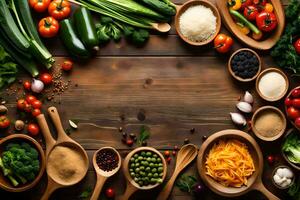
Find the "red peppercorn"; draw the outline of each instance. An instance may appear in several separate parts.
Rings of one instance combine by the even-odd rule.
[[[166,160],[169,165],[172,159],[171,157],[168,157]]]
[[[176,156],[176,151],[172,151],[172,155],[175,156]]]
[[[164,153],[165,157],[169,157],[170,155],[170,151],[166,150]]]
[[[106,196],[106,197],[110,198],[114,198],[115,196],[115,192],[113,188],[107,188],[105,192]]]
[[[127,138],[126,143],[130,148],[132,146],[134,142],[133,141],[132,139],[128,139]]]
[[[269,165],[273,165],[275,160],[274,157],[275,156],[269,155],[267,158],[267,160],[269,164]]]

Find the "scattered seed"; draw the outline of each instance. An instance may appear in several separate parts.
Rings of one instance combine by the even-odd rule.
[[[184,140],[184,144],[188,144],[190,142],[188,138],[185,138]]]
[[[3,105],[0,105],[0,113],[3,114],[7,113],[8,111],[7,107]]]
[[[131,139],[127,139],[126,142],[126,143],[130,148],[133,144],[135,142]]]
[[[123,138],[126,138],[127,137],[127,133],[125,132],[122,133]]]
[[[122,132],[123,130],[123,128],[121,127],[119,127],[119,132]]]
[[[170,155],[170,151],[166,150],[164,153],[164,155],[165,157],[169,157]]]
[[[191,133],[195,133],[195,128],[193,128],[191,129],[190,130]]]
[[[203,137],[202,135],[202,139],[204,142],[207,138],[207,136],[205,134]]]

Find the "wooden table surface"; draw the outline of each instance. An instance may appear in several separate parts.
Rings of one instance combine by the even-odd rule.
[[[73,72],[68,75],[64,74],[64,79],[72,81],[70,87],[61,95],[56,98],[56,102],[45,101],[43,110],[46,114],[46,108],[53,105],[57,107],[65,128],[69,127],[68,119],[79,119],[79,127],[77,131],[72,131],[71,137],[84,146],[91,160],[94,151],[103,146],[112,146],[118,149],[123,157],[136,146],[128,147],[121,142],[122,136],[118,129],[122,127],[128,133],[139,133],[140,125],[145,125],[151,130],[151,136],[147,144],[161,150],[172,149],[174,145],[181,146],[185,138],[189,138],[190,142],[200,146],[203,141],[202,136],[208,136],[223,129],[236,128],[230,120],[229,112],[236,111],[235,105],[239,96],[249,89],[255,97],[255,109],[268,103],[261,100],[257,95],[255,91],[254,83],[244,84],[234,81],[227,71],[227,61],[230,55],[218,55],[210,45],[203,47],[193,47],[186,44],[178,37],[173,25],[169,35],[153,33],[148,43],[141,49],[128,44],[123,40],[118,43],[111,42],[100,50],[97,56],[85,63],[76,63]],[[81,192],[87,188],[93,188],[95,183],[95,173],[91,164],[86,178],[79,184],[72,187],[59,190],[52,195],[52,200],[73,200],[78,199]],[[45,188],[46,182],[45,175],[41,182],[30,191],[17,194],[10,193],[0,190],[0,200],[20,200],[39,199]],[[67,59],[68,55],[57,38],[46,42],[55,57],[58,64]],[[263,176],[263,181],[268,189],[283,199],[290,199],[273,186],[271,180],[271,174],[276,165],[270,166],[265,162]],[[104,188],[115,187],[117,195],[124,193],[125,188],[125,179],[121,172],[114,177],[108,180]],[[256,138],[262,149],[265,161],[268,154],[279,155],[281,141],[273,142],[263,142]],[[7,102],[11,118],[16,119],[16,113],[15,100],[17,95],[13,92],[3,90],[0,97]],[[131,199],[149,199],[153,200],[161,188],[150,192],[137,192]],[[183,200],[193,199],[191,195],[183,192],[175,187],[170,197],[173,200]],[[275,65],[267,52],[260,52],[265,68]],[[255,191],[236,199],[264,199],[263,195]],[[200,199],[213,200],[230,199],[221,197],[209,191]],[[194,162],[185,172],[199,177]],[[168,168],[168,179],[173,172],[175,160],[174,157]],[[233,50],[245,47],[234,38],[235,42]],[[291,78],[291,88],[296,85],[298,80]],[[23,72],[19,77],[24,80],[29,76]],[[176,0],[175,3],[182,4],[185,0]],[[195,127],[195,134],[189,131]],[[12,88],[21,86],[16,83]],[[287,0],[283,0],[283,4],[287,5]],[[52,134],[55,132],[51,123]],[[276,106],[283,105],[280,101]],[[223,27],[222,32],[227,32]],[[277,165],[285,162],[280,161]]]

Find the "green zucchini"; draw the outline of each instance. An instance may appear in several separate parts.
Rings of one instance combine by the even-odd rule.
[[[98,47],[99,42],[97,36],[95,25],[95,24],[92,19],[91,13],[90,12],[87,8],[83,7],[79,7],[75,12],[73,16],[74,17],[74,21],[77,32],[81,40],[88,49],[92,49],[98,51],[99,49],[99,45]]]
[[[0,44],[11,57],[21,66],[28,72],[30,73],[32,77],[35,77],[39,75],[39,73],[38,68],[36,64],[32,59],[28,59],[21,54],[15,51],[15,50],[7,40],[3,37],[3,33],[1,31],[0,34]]]
[[[17,51],[25,56],[26,55],[22,52],[27,52],[30,47],[30,43],[20,31],[11,14],[9,10],[9,6],[7,4],[5,0],[0,0],[0,22],[1,32],[4,32],[6,38],[8,39],[12,46],[14,46]]]
[[[173,4],[168,1],[170,0],[137,0],[137,1],[142,3],[151,8],[157,12],[164,15],[168,16],[172,16],[176,15],[176,8]]]
[[[78,37],[74,29],[73,23],[68,19],[67,19],[60,21],[60,38],[68,51],[71,55],[76,57],[83,58],[88,58],[90,55],[89,51],[86,49],[84,45]]]

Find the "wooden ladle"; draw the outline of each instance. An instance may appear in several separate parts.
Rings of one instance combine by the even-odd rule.
[[[54,141],[55,141],[52,137],[48,127],[45,119],[43,115],[39,115],[37,118],[46,142],[46,148],[47,146],[46,155],[46,169],[48,176],[48,184],[45,192],[41,199],[42,200],[48,200],[50,196],[56,189],[60,188],[74,185],[81,181],[85,176],[88,170],[89,162],[87,154],[81,145],[76,142],[69,137],[68,137],[63,128],[60,119],[57,109],[55,107],[51,107],[47,110],[57,130],[57,140],[55,144]],[[84,161],[85,166],[83,172],[78,179],[72,182],[63,182],[54,177],[53,174],[48,173],[48,166],[49,164],[48,159],[51,154],[52,150],[58,146],[62,146],[70,148],[76,151],[81,156]]]
[[[198,149],[195,145],[191,144],[186,144],[188,145],[184,145],[179,151],[177,156],[175,169],[172,176],[168,182],[160,193],[157,199],[158,200],[166,200],[170,194],[172,190],[174,183],[177,177],[183,169],[189,165],[196,157],[198,153]]]
[[[152,28],[160,32],[168,32],[171,28],[170,24],[166,23],[152,23],[151,26],[152,24]]]
[[[111,147],[103,147],[95,152],[93,156],[93,164],[95,171],[97,175],[97,181],[92,195],[90,200],[97,200],[101,192],[103,186],[105,182],[108,178],[112,176],[118,172],[121,166],[121,157],[117,150],[115,148]],[[103,150],[106,149],[110,149],[114,151],[118,157],[118,166],[114,169],[113,170],[108,172],[103,170],[99,168],[96,158],[99,151]]]

